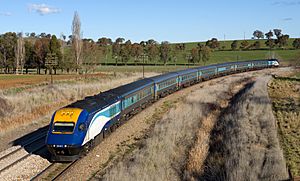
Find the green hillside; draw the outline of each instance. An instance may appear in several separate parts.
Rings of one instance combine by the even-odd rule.
[[[255,41],[259,41],[262,47],[258,50],[234,50],[236,51],[231,50],[231,46],[232,40],[223,41],[219,41],[220,43],[220,47],[225,47],[220,50],[212,50],[209,61],[205,64],[222,63],[220,62],[235,61],[252,60],[257,59],[276,58],[282,61],[283,64],[299,64],[300,60],[300,50],[292,48],[292,42],[294,41],[294,37],[288,40],[288,45],[283,48],[277,48],[270,50],[265,44],[265,40],[246,40],[252,45]],[[191,50],[196,47],[199,42],[189,42],[185,44],[185,51],[176,51],[176,61],[170,61],[166,64],[173,65],[177,64],[180,65],[187,64],[186,54],[190,54]],[[115,60],[113,59],[110,51],[107,57],[107,60],[104,56],[99,56],[99,63],[111,65],[115,64]],[[156,64],[158,65],[163,63],[158,59],[154,62],[145,62],[151,64]],[[132,57],[127,64],[131,65],[135,63]],[[240,45],[243,40],[238,40],[238,48]],[[176,44],[171,44],[173,50]],[[203,65],[203,62],[199,62],[198,65]],[[200,42],[201,44],[205,44],[205,42]],[[122,62],[117,63],[122,65]]]

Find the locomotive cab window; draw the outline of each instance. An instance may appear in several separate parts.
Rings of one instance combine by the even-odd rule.
[[[74,129],[75,124],[72,122],[57,122],[55,123],[54,124],[52,133],[53,132],[68,133],[72,133]]]
[[[114,106],[113,106],[109,109],[110,115],[110,116],[114,116],[117,112],[117,108],[115,104]]]

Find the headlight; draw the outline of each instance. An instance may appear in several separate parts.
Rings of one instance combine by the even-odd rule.
[[[79,130],[81,131],[85,131],[86,129],[86,127],[84,123],[81,123],[79,126]]]

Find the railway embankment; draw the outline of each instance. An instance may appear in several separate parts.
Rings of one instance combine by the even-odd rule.
[[[247,84],[240,92],[233,97],[227,108],[222,111],[212,131],[209,142],[209,152],[204,162],[201,172],[196,173],[192,173],[192,178],[203,180],[242,180],[246,178],[250,180],[285,180],[289,178],[282,150],[281,150],[277,133],[276,122],[272,112],[272,105],[268,95],[267,84],[271,77],[269,76],[258,77],[253,83]]]
[[[179,102],[164,115],[161,120],[158,120],[146,139],[142,140],[141,146],[135,149],[130,153],[120,159],[114,164],[96,173],[93,179],[98,180],[180,180],[184,179],[188,160],[192,160],[189,153],[194,146],[196,141],[201,139],[203,145],[202,150],[196,150],[199,159],[201,157],[205,158],[209,145],[210,133],[214,126],[214,116],[218,114],[222,107],[226,106],[236,92],[243,88],[243,86],[252,80],[252,73],[246,73],[244,74],[234,75],[221,78],[202,83],[174,94],[180,94],[185,95],[180,102]],[[198,137],[200,133],[201,131],[202,137]],[[200,161],[194,159],[194,161]]]

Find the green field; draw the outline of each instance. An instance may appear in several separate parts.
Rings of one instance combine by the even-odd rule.
[[[292,44],[294,40],[292,37],[288,42],[287,46],[283,48],[278,48],[273,50],[269,50],[265,43],[266,40],[247,40],[251,45],[256,41],[261,42],[261,48],[258,50],[238,50],[232,51],[231,46],[232,40],[225,41],[220,41],[220,47],[224,46],[225,48],[221,50],[216,50],[212,51],[209,61],[205,64],[222,63],[220,62],[237,61],[250,60],[272,58],[276,58],[282,61],[285,65],[292,64],[300,64],[300,49],[293,49]],[[185,43],[185,51],[176,51],[176,55],[177,61],[170,61],[166,64],[172,65],[179,64],[183,65],[187,64],[187,60],[185,58],[186,54],[190,54],[191,49],[197,47],[198,42],[192,42],[188,43]],[[114,65],[116,61],[112,57],[111,53],[111,49],[107,57],[107,59],[103,56],[99,55],[98,63],[104,64]],[[147,63],[162,65],[162,63],[158,58],[153,62],[149,62]],[[134,63],[133,57],[126,63],[133,65]],[[240,43],[244,40],[239,40],[238,44],[240,47]],[[171,44],[171,47],[174,49],[175,44]],[[198,65],[203,65],[203,62],[199,62]],[[200,42],[201,44],[205,44],[205,42]],[[117,63],[122,64],[120,61]]]
[[[300,50],[271,50],[273,51],[265,50],[254,50],[250,51],[213,51],[209,60],[206,64],[220,63],[224,62],[233,61],[254,60],[259,59],[276,58],[282,61],[287,64],[299,64],[300,60]],[[186,64],[187,62],[184,57],[184,53],[188,52],[187,51],[187,50],[184,52],[180,52],[177,57],[178,57],[176,62],[169,62],[166,64]],[[100,60],[100,63],[105,64],[105,62],[108,64],[114,64],[115,62],[116,61],[111,58],[107,59],[109,60]],[[127,63],[132,65],[135,61],[131,60]],[[200,61],[198,65],[203,65],[204,63]],[[159,61],[155,62],[158,64],[162,64],[163,63]]]
[[[3,74],[5,75],[0,75],[0,80],[6,80],[10,81],[8,80],[21,79],[26,79],[36,77],[35,75],[19,75],[11,74],[13,75],[7,74]]]

